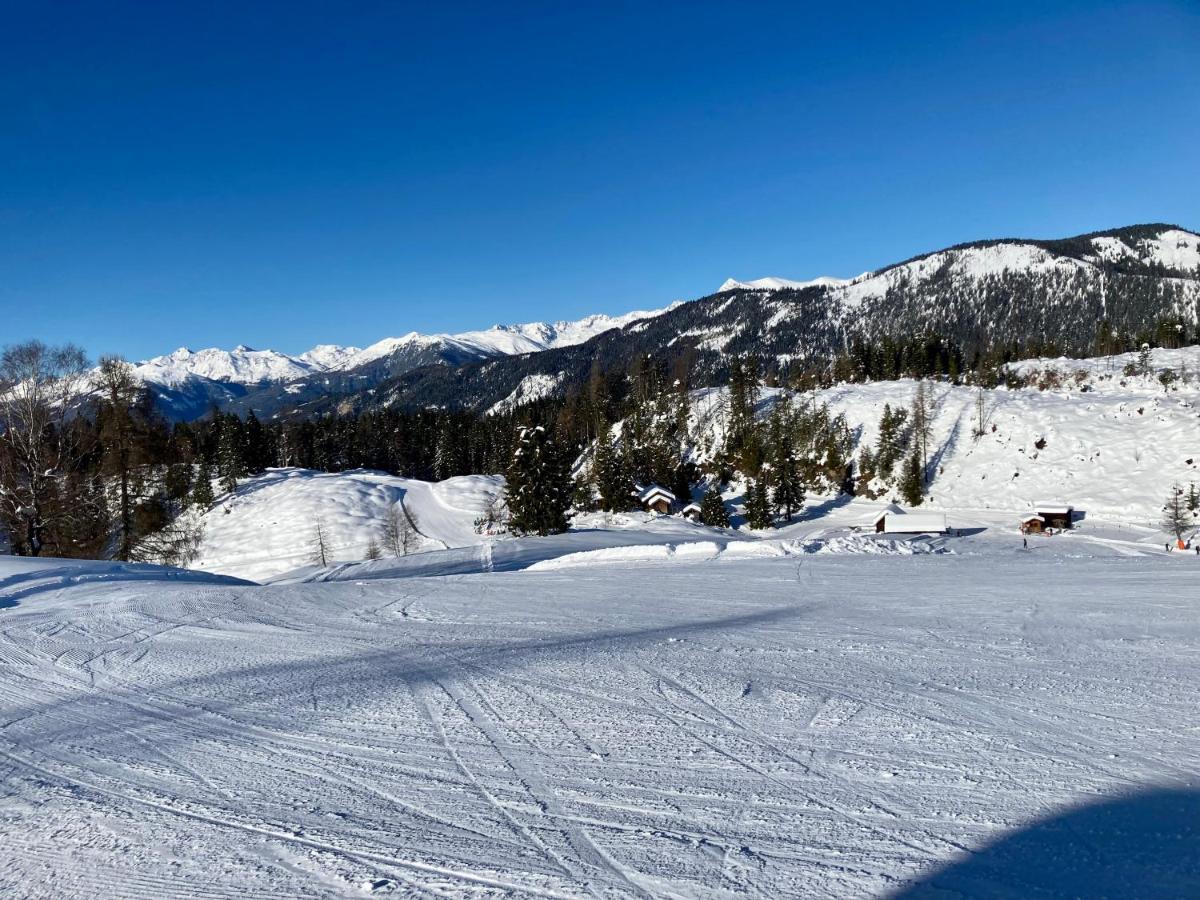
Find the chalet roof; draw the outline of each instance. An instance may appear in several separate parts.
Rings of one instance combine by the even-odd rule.
[[[1044,522],[1045,521],[1044,517],[1035,513],[1024,516],[1021,520],[1022,524],[1034,521]]]
[[[644,489],[639,496],[639,500],[644,504],[650,503],[658,499],[664,499],[671,503],[675,502],[676,498],[672,492],[661,486],[656,484],[652,484]]]
[[[695,512],[699,513],[701,511],[701,507],[698,503],[693,502],[684,507],[685,508],[681,511],[685,514],[689,512]]]
[[[1044,500],[1042,501],[1037,501],[1032,505],[1036,511],[1043,514],[1048,514],[1065,515],[1074,512],[1073,506],[1062,501],[1052,500]]]

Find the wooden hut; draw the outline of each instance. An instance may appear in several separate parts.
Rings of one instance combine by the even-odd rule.
[[[639,501],[647,511],[665,515],[671,513],[676,501],[675,495],[670,491],[657,484],[653,484],[644,489],[639,496]]]

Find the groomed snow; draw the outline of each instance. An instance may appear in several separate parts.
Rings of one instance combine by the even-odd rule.
[[[1011,533],[949,539],[953,553],[891,556],[828,552],[736,558],[706,545],[692,555],[623,566],[604,560],[557,569],[263,586],[109,578],[111,564],[75,564],[73,580],[29,568],[60,566],[0,558],[0,894],[63,898],[199,896],[873,897],[920,883],[925,896],[1036,896],[1048,881],[1076,896],[1195,896],[1199,877],[1194,850],[1200,739],[1195,723],[1198,558],[1076,536],[1033,539],[1028,552]],[[1079,806],[1119,801],[1109,815]]]

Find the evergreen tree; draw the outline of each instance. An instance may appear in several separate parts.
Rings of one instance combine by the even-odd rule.
[[[730,528],[730,521],[728,513],[720,493],[715,486],[709,488],[705,493],[701,502],[700,521],[707,526]]]
[[[770,509],[770,504],[766,485],[761,480],[757,482],[749,481],[746,493],[746,506],[745,510],[747,521],[751,528],[757,530],[769,528],[773,525]]]
[[[212,505],[215,499],[212,487],[213,472],[206,458],[201,457],[195,482],[192,492],[192,502],[203,512],[207,511]]]
[[[899,488],[904,502],[910,506],[916,506],[921,504],[923,497],[924,480],[922,470],[921,452],[918,446],[914,445],[913,449],[906,459],[901,477]]]
[[[244,428],[244,456],[245,470],[250,474],[260,474],[267,468],[275,464],[275,448],[271,433],[262,424],[252,409],[248,414]]]
[[[606,431],[598,440],[592,467],[592,473],[600,499],[600,508],[609,512],[618,512],[627,510],[631,507],[634,484],[625,464],[623,457],[611,444]]]
[[[234,415],[221,416],[217,456],[218,473],[220,477],[222,490],[228,494],[236,491],[238,478],[243,477],[245,472],[243,428],[241,421]]]
[[[1193,481],[1190,485],[1187,502],[1187,509],[1194,513],[1200,510],[1200,493],[1197,492],[1196,484]]]
[[[568,462],[552,440],[544,426],[520,428],[516,448],[507,473],[506,501],[510,514],[510,526],[516,533],[544,535],[565,532],[569,526],[567,515],[571,503],[572,487]]]

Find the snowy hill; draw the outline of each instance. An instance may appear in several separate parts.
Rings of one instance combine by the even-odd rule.
[[[394,509],[412,518],[418,533],[414,552],[480,544],[485,538],[474,531],[474,522],[503,488],[503,478],[487,476],[464,476],[433,483],[363,471],[330,474],[298,469],[269,469],[265,474],[245,480],[234,495],[219,498],[212,510],[202,517],[203,540],[193,568],[259,580],[313,564],[317,524],[322,527],[329,563],[363,560],[370,540],[383,544],[389,513]]]
[[[1012,365],[1012,373],[1028,380],[1031,386],[980,391],[974,387],[932,383],[935,403],[931,449],[934,470],[927,503],[942,509],[1028,511],[1038,499],[1060,496],[1093,518],[1110,522],[1155,525],[1172,482],[1200,484],[1200,348],[1152,351],[1152,375],[1124,375],[1125,366],[1136,362],[1137,353],[1083,360],[1039,358]],[[815,392],[808,399],[844,415],[855,440],[855,457],[863,446],[875,448],[884,405],[906,407],[917,386],[912,380],[843,385]],[[691,429],[695,461],[706,462],[724,445],[727,416],[727,389],[704,389],[693,394]],[[758,412],[764,416],[783,391],[764,388]],[[1157,374],[1167,369],[1180,377],[1166,390]],[[974,437],[981,394],[983,399],[984,435]]]

